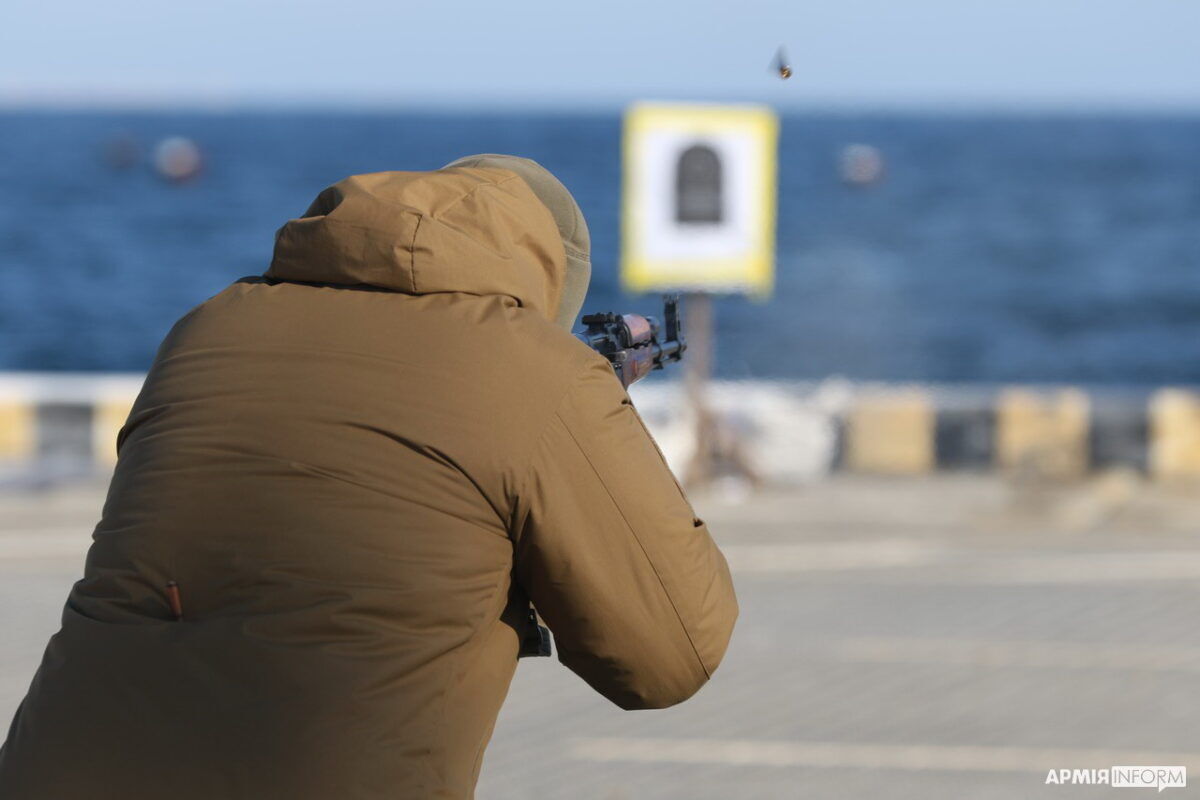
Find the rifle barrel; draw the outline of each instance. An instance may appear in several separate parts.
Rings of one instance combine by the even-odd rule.
[[[684,343],[679,340],[669,340],[655,345],[654,362],[657,365],[665,364],[666,362],[679,360],[685,347]]]

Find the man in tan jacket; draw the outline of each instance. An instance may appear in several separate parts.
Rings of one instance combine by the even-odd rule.
[[[279,229],[271,267],[263,277],[243,279],[187,314],[166,337],[118,442],[119,460],[86,564],[0,754],[0,797],[15,800],[192,800],[469,798],[525,634],[531,600],[554,633],[560,661],[623,709],[661,708],[686,700],[709,679],[723,655],[738,611],[726,563],[682,492],[607,362],[569,334],[587,283],[588,232],[574,200],[547,171],[525,159],[482,155],[430,172],[387,172],[350,177],[321,193],[306,214]]]

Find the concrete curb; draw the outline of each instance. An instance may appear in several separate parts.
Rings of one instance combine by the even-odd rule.
[[[814,480],[834,470],[887,475],[916,475],[945,470],[999,471],[1060,480],[1076,479],[1092,471],[1117,467],[1133,469],[1165,481],[1200,479],[1200,390],[1191,388],[1131,389],[1087,389],[1065,386],[899,385],[831,380],[816,382],[776,381],[724,381],[713,383],[708,400],[726,429],[742,441],[746,454],[759,473],[775,484],[795,484]],[[139,374],[0,373],[0,467],[6,471],[105,472],[115,463],[115,440],[145,377]],[[674,469],[679,470],[690,460],[693,421],[680,382],[650,381],[634,386],[631,395]]]
[[[909,385],[858,383],[833,379],[821,382],[726,382],[714,384],[709,403],[741,438],[750,459],[767,478],[787,484],[816,479],[834,470],[883,475],[916,475],[939,471],[994,471],[1047,480],[1072,480],[1096,471],[1117,468],[1132,469],[1166,481],[1200,479],[1200,390],[1184,388],[1132,389],[1055,386]],[[691,430],[681,385],[661,383],[635,386],[631,394],[674,468],[680,469],[691,459]]]
[[[0,373],[0,463],[11,467],[20,464],[90,464],[100,468],[111,468],[116,459],[115,445],[117,433],[124,422],[144,380],[141,374],[9,373]]]

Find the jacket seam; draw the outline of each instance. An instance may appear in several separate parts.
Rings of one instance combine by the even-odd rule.
[[[416,266],[416,246],[418,234],[425,216],[424,214],[418,214],[409,248],[410,256],[410,282],[413,288],[413,293],[420,293],[417,281]]]
[[[660,458],[667,467],[669,472],[681,498],[691,514],[694,522],[699,519],[691,502],[688,498],[678,478],[666,463],[666,459],[661,448],[656,441],[646,425],[644,420],[631,401],[627,405],[647,437],[653,445]]]
[[[498,187],[513,181],[520,181],[520,178],[514,174],[510,177],[505,177],[499,180],[493,181],[482,181],[471,186],[452,201],[446,205],[435,214],[430,214],[434,219],[438,219],[466,199],[482,189],[490,187]]]
[[[679,610],[658,569],[653,560],[649,555],[640,537],[595,465],[567,423],[556,409],[555,417],[561,422],[582,456],[587,462],[616,509],[622,520],[648,563],[672,609],[699,665],[707,680],[712,677]]]
[[[548,436],[552,424],[555,419],[560,418],[559,411],[573,392],[577,384],[586,373],[587,364],[584,364],[567,383],[553,410],[548,415],[525,457],[518,484],[514,488],[514,498],[515,504],[519,504],[521,498],[526,496],[526,490],[533,476],[533,463],[544,439]],[[510,531],[510,538],[516,543],[515,533],[524,527],[524,517],[520,520],[513,520],[513,526]]]

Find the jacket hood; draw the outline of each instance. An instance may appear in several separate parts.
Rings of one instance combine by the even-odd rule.
[[[563,291],[555,323],[570,332],[585,299],[591,275],[589,230],[581,210],[568,189],[547,169],[532,159],[506,154],[485,154],[461,157],[445,167],[479,167],[505,169],[513,172],[523,179],[542,203],[547,207],[555,221],[566,252],[566,265]]]
[[[370,286],[411,294],[460,292],[477,295],[506,295],[554,320],[561,300],[567,256],[554,218],[525,182],[512,171],[494,168],[457,167],[427,172],[383,172],[352,176],[322,191],[301,218],[291,220],[277,231],[273,259],[265,276],[284,280]]]

